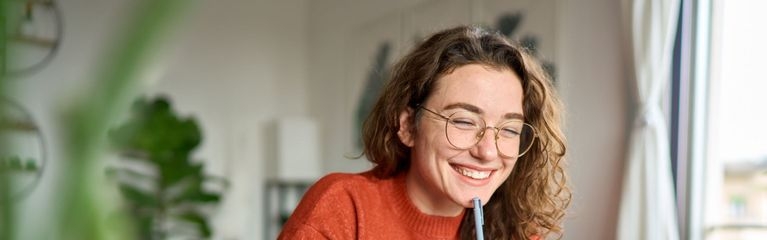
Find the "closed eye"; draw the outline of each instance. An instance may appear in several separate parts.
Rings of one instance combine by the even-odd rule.
[[[458,119],[451,119],[450,123],[458,128],[463,129],[474,129],[478,127],[478,126],[476,122],[470,119],[464,119],[460,118]]]
[[[519,136],[520,134],[521,136],[521,131],[517,129],[508,127],[500,129],[499,135],[506,138],[514,138]]]

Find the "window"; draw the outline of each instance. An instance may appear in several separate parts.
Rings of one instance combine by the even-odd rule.
[[[690,1],[684,0],[683,4],[679,30],[676,72],[672,87],[672,149],[680,208],[680,221],[683,239],[704,239],[708,240],[767,239],[767,140],[762,139],[767,135],[767,79],[764,72],[767,53],[767,30],[762,26],[767,20],[767,1],[731,0]]]

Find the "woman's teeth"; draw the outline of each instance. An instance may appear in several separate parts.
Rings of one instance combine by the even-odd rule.
[[[493,171],[478,171],[461,167],[455,166],[454,165],[454,169],[461,174],[470,178],[480,180],[488,178],[490,174]]]

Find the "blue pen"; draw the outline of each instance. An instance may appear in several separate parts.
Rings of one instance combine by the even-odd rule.
[[[483,230],[482,226],[484,225],[483,213],[482,209],[481,200],[477,197],[475,197],[471,200],[473,200],[474,210],[475,223],[476,235],[476,239],[479,240],[484,240]]]

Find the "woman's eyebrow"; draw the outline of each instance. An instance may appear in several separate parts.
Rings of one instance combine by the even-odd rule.
[[[483,114],[483,113],[482,109],[474,105],[466,103],[460,102],[456,103],[453,103],[448,105],[443,109],[446,110],[454,109],[458,108],[462,109],[479,114]],[[506,119],[514,119],[525,120],[524,115],[520,113],[513,112],[511,113],[507,113],[503,116],[505,120]]]
[[[512,112],[514,113],[508,113],[504,115],[504,118],[507,119],[515,119],[524,120],[524,115],[520,113]]]
[[[483,112],[479,107],[466,103],[458,102],[460,103],[453,103],[448,105],[443,109],[446,110],[447,110],[459,108],[472,112],[479,114],[482,114]]]

